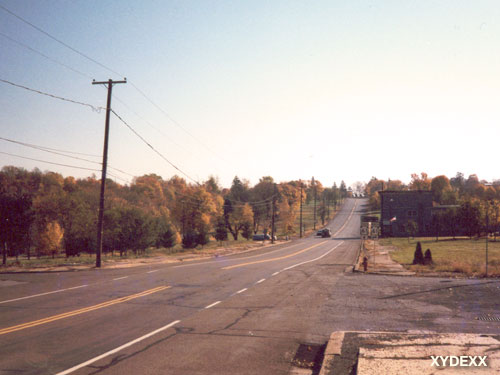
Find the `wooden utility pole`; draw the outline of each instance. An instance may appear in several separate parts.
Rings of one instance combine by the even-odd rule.
[[[303,181],[299,180],[300,186],[300,238],[304,237],[303,236],[303,230],[302,217],[303,219],[302,213],[303,189],[302,182]]]
[[[102,241],[103,223],[104,200],[107,165],[109,130],[111,107],[112,86],[115,84],[126,83],[126,78],[122,81],[114,81],[110,79],[107,81],[97,82],[93,80],[92,84],[102,84],[107,85],[108,91],[106,112],[104,144],[103,155],[102,172],[101,181],[100,200],[98,218],[97,238],[96,261],[96,267],[100,268],[101,266]]]
[[[316,230],[316,197],[317,199],[316,192],[316,186],[315,181],[313,176],[312,178],[312,183],[314,191],[314,214],[313,229]]]
[[[272,203],[272,218],[271,237],[271,243],[274,244],[275,228],[275,216],[276,206],[275,208],[276,202],[276,193],[277,189],[276,188],[276,184],[274,184],[274,195]]]

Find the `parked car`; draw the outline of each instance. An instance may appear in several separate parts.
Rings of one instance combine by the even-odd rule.
[[[324,238],[333,236],[332,235],[331,230],[328,228],[324,228],[322,232],[322,237]]]
[[[257,241],[271,240],[271,236],[268,234],[254,234],[252,238],[252,240]],[[277,236],[275,234],[274,238],[275,242],[277,240]]]
[[[269,237],[270,240],[270,237],[266,235],[262,234],[254,234],[252,238],[253,241],[263,241],[267,239],[266,237]]]
[[[321,229],[317,231],[316,236],[322,236],[323,232],[323,229]]]

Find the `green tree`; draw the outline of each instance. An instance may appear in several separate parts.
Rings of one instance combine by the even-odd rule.
[[[220,242],[221,246],[223,241],[227,240],[228,236],[226,225],[224,219],[225,218],[219,218],[217,221],[215,235],[215,239]]]

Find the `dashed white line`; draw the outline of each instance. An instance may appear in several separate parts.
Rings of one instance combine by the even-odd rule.
[[[113,281],[124,279],[129,277],[127,276],[123,276],[125,277],[121,277],[113,279]]]
[[[279,274],[281,272],[279,271],[276,272],[271,275],[274,276],[275,276]]]
[[[258,281],[257,280],[256,284],[262,283],[262,282],[266,280],[267,279],[262,279]]]
[[[49,292],[42,293],[34,295],[27,296],[9,300],[1,301],[0,300],[0,304],[17,301],[46,295],[57,293],[70,290],[86,287],[89,286],[86,284],[84,285],[74,287],[57,290]]]
[[[152,270],[147,272],[149,275],[149,273],[153,273],[158,271],[160,270]]]
[[[158,329],[138,338],[127,343],[103,354],[80,364],[73,367],[64,371],[58,373],[55,375],[65,375],[73,372],[79,369],[87,366],[101,359],[118,352],[150,337],[175,325],[179,323],[180,319],[170,323]]]
[[[245,292],[245,291],[249,289],[247,288],[243,288],[245,289],[242,289],[235,293],[238,294]]]
[[[217,301],[217,302],[211,304],[205,307],[205,309],[208,309],[220,303],[221,303],[221,301]]]

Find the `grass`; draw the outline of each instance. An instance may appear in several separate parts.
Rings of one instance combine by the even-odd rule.
[[[237,241],[231,240],[223,241],[222,244],[217,241],[212,241],[203,247],[199,246],[193,249],[185,249],[179,244],[171,248],[150,248],[143,252],[135,254],[129,250],[126,255],[120,256],[117,251],[113,255],[109,253],[103,253],[101,257],[102,262],[109,262],[125,260],[132,260],[157,257],[160,256],[173,256],[181,254],[195,254],[208,255],[222,253],[228,249],[244,250],[253,247],[262,246],[263,243],[245,239],[241,237]],[[67,258],[64,253],[60,253],[53,258],[50,256],[40,256],[40,259],[33,255],[30,260],[24,255],[17,258],[13,257],[7,257],[7,267],[36,268],[67,266],[92,265],[96,263],[96,258],[95,254],[81,253],[81,256],[72,256]]]
[[[435,237],[424,237],[407,240],[407,238],[385,238],[379,240],[380,245],[395,247],[396,249],[390,252],[391,258],[408,269],[421,273],[435,273],[458,274],[470,276],[484,276],[485,272],[485,256],[486,238],[479,239],[459,238],[456,239],[444,237],[436,241]],[[500,241],[493,241],[491,238],[488,243],[488,276],[500,277]],[[431,250],[434,265],[429,266],[412,265],[415,250],[417,242],[420,242],[424,253],[427,249]]]

